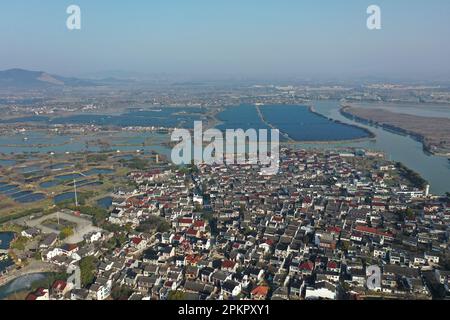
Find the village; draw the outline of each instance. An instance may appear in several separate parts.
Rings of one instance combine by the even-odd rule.
[[[15,226],[20,230],[20,238],[28,239],[26,247],[18,253],[21,261],[35,261],[56,267],[63,275],[46,287],[41,287],[25,296],[29,300],[231,300],[390,299],[442,299],[448,297],[450,269],[448,242],[448,223],[450,219],[450,199],[429,194],[429,186],[420,188],[412,183],[397,164],[387,161],[383,154],[364,150],[331,151],[295,150],[284,148],[280,151],[279,173],[272,176],[261,175],[261,164],[232,164],[175,166],[161,163],[145,170],[134,170],[127,177],[136,188],[117,188],[105,220],[92,219],[84,208],[63,211],[44,227],[40,221]],[[65,239],[51,228],[61,224],[62,219],[76,231],[82,231],[78,238],[69,233]],[[382,273],[375,287],[367,285],[370,265],[378,265]]]

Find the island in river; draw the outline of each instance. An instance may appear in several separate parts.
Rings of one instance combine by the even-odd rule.
[[[357,108],[352,106],[346,105],[341,108],[341,114],[348,118],[361,122],[382,126],[385,129],[393,131],[397,133],[409,135],[422,142],[424,149],[429,152],[437,155],[450,156],[450,118],[426,117],[408,114],[396,113],[382,109]]]

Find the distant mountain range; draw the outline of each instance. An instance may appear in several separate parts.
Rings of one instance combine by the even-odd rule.
[[[21,69],[8,69],[10,70],[0,71],[0,89],[39,89],[65,87],[75,87],[94,86],[115,84],[119,84],[124,81],[117,79],[89,80],[68,77],[64,77],[56,75],[53,75],[43,71],[33,71]]]

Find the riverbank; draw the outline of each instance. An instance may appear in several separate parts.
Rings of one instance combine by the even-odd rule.
[[[0,300],[24,300],[29,293],[34,290],[41,286],[49,288],[56,277],[57,273],[53,272],[37,272],[35,273],[26,274],[16,278],[1,286],[0,287]]]
[[[11,294],[3,298],[0,298],[1,300],[10,301],[24,301],[28,295],[29,294],[29,290],[24,290],[22,291],[18,291]]]
[[[370,139],[374,139],[376,136],[373,132],[365,128],[359,126],[346,123],[343,122],[326,116],[318,112],[314,109],[314,106],[310,105],[308,107],[310,111],[311,112],[328,120],[339,124],[348,126],[359,129],[365,132],[369,136],[365,138],[359,138],[344,140],[347,141],[351,142],[360,141],[364,141]]]
[[[397,134],[409,136],[422,144],[424,151],[437,156],[448,157],[450,154],[450,146],[446,140],[450,134],[450,120],[446,119],[422,117],[405,114],[400,114],[380,109],[368,109],[356,108],[350,105],[341,105],[340,114],[348,119],[368,125],[381,127],[386,130]]]
[[[316,111],[330,118],[338,120],[344,123],[356,125],[365,128],[371,131],[376,135],[375,139],[359,142],[354,142],[331,144],[324,145],[320,144],[315,145],[301,144],[298,147],[309,148],[313,147],[332,149],[344,147],[348,147],[358,149],[363,149],[375,152],[381,152],[386,155],[386,159],[396,162],[400,162],[421,175],[430,185],[430,193],[436,195],[445,195],[445,193],[450,191],[450,163],[447,158],[436,156],[425,151],[421,143],[409,136],[395,133],[378,126],[373,126],[352,120],[342,115],[340,112],[343,102],[338,100],[317,100],[310,103],[313,104]]]
[[[20,269],[14,269],[9,272],[1,277],[0,278],[0,289],[5,286],[19,278],[29,275],[36,274],[46,274],[57,273],[61,271],[60,267],[56,266],[56,265],[36,260],[31,260],[29,264],[25,266]]]

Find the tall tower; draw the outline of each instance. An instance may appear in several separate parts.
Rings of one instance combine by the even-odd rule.
[[[74,178],[73,182],[74,184],[74,188],[75,202],[75,206],[78,207],[78,203],[77,192],[76,185],[76,181]]]

